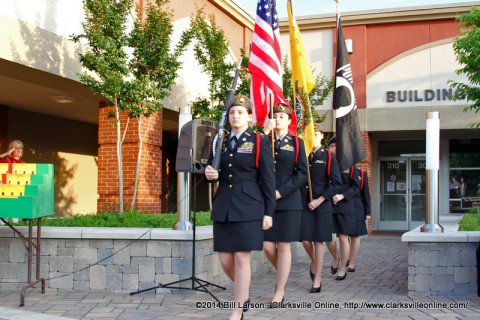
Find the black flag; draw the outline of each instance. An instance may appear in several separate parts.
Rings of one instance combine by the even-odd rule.
[[[364,148],[357,113],[357,106],[354,92],[352,71],[345,43],[345,41],[341,25],[340,18],[338,18],[337,29],[338,34],[337,41],[338,48],[337,53],[335,83],[333,98],[333,107],[336,111],[336,154],[339,165],[342,171],[346,170],[355,164],[361,161],[365,158]]]

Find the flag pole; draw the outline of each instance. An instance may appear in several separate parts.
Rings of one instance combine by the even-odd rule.
[[[275,133],[273,128],[270,133],[271,145],[272,151],[272,155],[274,162],[274,172],[275,170],[275,138],[274,140]],[[269,95],[268,102],[270,107],[269,114],[269,119],[273,119],[273,104],[274,98],[272,93],[269,89]]]

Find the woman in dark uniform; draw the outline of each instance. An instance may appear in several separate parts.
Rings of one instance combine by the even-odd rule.
[[[314,272],[310,266],[310,270],[313,283],[310,292],[317,293],[321,291],[321,272],[323,267],[324,255],[324,249],[323,242],[332,242],[333,224],[332,215],[333,211],[331,197],[336,194],[341,184],[341,179],[337,161],[333,153],[330,153],[322,147],[321,143],[324,136],[318,126],[315,133],[315,144],[314,149],[309,156],[310,176],[311,180],[312,200],[308,194],[305,199],[306,207],[302,214],[301,233],[300,237],[306,250],[310,257]]]
[[[273,218],[273,227],[265,232],[264,252],[271,263],[277,270],[277,280],[275,293],[272,302],[272,306],[284,301],[285,289],[291,266],[291,241],[297,241],[300,237],[301,214],[303,206],[300,188],[306,184],[308,171],[304,144],[303,140],[288,133],[288,129],[291,122],[292,109],[288,106],[280,105],[275,105],[273,109],[273,119],[269,120],[264,130],[267,135],[273,127],[275,134],[275,156],[274,154],[276,189],[276,209]]]
[[[234,298],[237,307],[232,310],[230,319],[242,319],[242,305],[249,300],[249,291],[251,276],[250,256],[252,250],[263,250],[264,230],[268,230],[272,225],[272,218],[275,208],[275,181],[271,148],[267,140],[260,137],[247,126],[252,119],[252,103],[246,95],[237,95],[228,108],[228,118],[232,130],[226,137],[225,146],[222,151],[220,169],[218,171],[207,165],[205,175],[208,180],[213,182],[218,180],[219,184],[213,199],[213,205],[211,215],[213,222],[214,251],[219,252],[219,259],[222,267],[227,276],[234,282]],[[260,153],[257,158],[257,143],[261,144],[259,148]]]
[[[370,198],[367,172],[358,168],[355,165],[353,174],[358,176],[360,183],[360,191],[358,195],[354,200],[355,204],[356,230],[355,234],[350,236],[350,251],[349,258],[347,261],[347,272],[355,272],[355,266],[356,258],[359,252],[360,248],[360,236],[368,235],[368,232],[365,219],[368,219],[370,216]]]
[[[334,214],[333,214],[336,231],[339,237],[340,249],[340,269],[335,280],[344,280],[346,277],[346,265],[350,252],[349,235],[355,235],[356,231],[356,223],[354,199],[359,193],[359,185],[358,175],[353,174],[351,178],[350,173],[350,169],[345,169],[341,174],[341,186],[337,192],[332,198],[334,206],[333,207]],[[330,149],[333,154],[336,150],[336,142],[334,137],[330,141]]]

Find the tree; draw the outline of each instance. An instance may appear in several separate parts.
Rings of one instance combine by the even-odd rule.
[[[460,22],[459,29],[464,36],[455,40],[453,47],[458,61],[462,66],[460,69],[456,70],[456,74],[465,74],[470,84],[467,84],[453,81],[449,81],[453,89],[456,89],[453,95],[453,100],[466,100],[473,103],[464,108],[464,112],[475,110],[476,114],[480,111],[480,9],[473,6],[470,12],[456,18]],[[480,128],[480,123],[475,123],[471,126],[475,128]]]
[[[78,56],[83,67],[89,71],[80,74],[80,81],[85,84],[95,93],[101,94],[115,111],[108,116],[113,117],[117,135],[117,155],[119,198],[119,212],[123,212],[124,207],[123,192],[123,160],[122,147],[128,128],[129,120],[135,118],[138,122],[139,147],[134,192],[131,206],[133,210],[138,180],[138,172],[144,135],[141,131],[143,121],[163,108],[161,99],[169,95],[181,64],[178,59],[192,39],[192,33],[188,30],[182,34],[178,43],[171,50],[171,36],[173,31],[172,14],[165,9],[170,0],[149,0],[143,13],[138,5],[134,10],[132,0],[84,0],[86,20],[82,25],[84,34],[70,36],[74,42],[86,41],[84,53]],[[122,125],[120,115],[125,112],[128,117],[123,126],[125,131],[121,132]],[[133,17],[133,27],[129,20],[131,13],[135,13]]]

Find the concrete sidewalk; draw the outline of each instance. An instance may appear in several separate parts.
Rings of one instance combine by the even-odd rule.
[[[476,297],[455,298],[442,296],[431,297],[421,296],[407,297],[407,245],[401,242],[401,233],[375,235],[362,239],[362,246],[354,273],[349,273],[344,281],[336,281],[334,276],[330,274],[331,256],[326,252],[321,293],[310,294],[309,262],[305,261],[294,261],[287,285],[284,308],[269,309],[268,304],[272,297],[275,284],[275,275],[273,271],[263,274],[257,274],[253,276],[250,294],[251,302],[259,305],[244,314],[244,319],[317,319],[321,318],[338,319],[480,319],[480,299]],[[20,292],[0,292],[0,320],[38,319],[49,320],[70,318],[75,319],[175,319],[179,320],[204,319],[227,319],[230,313],[229,309],[222,309],[209,294],[192,290],[163,289],[134,295],[127,293],[100,293],[56,292],[48,291],[42,295],[38,287],[26,296],[25,307],[19,308]],[[233,301],[233,288],[230,283],[226,290],[212,289],[212,294],[222,301]],[[184,282],[182,286],[190,287],[190,282]]]

